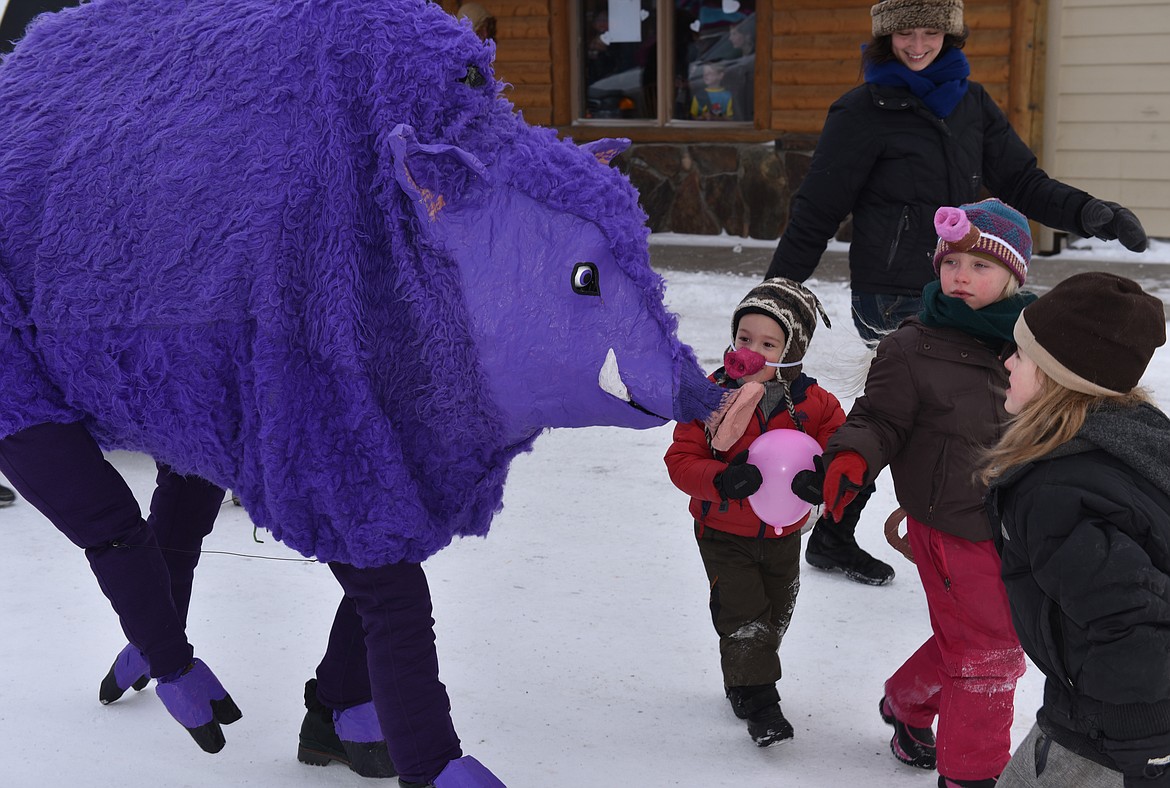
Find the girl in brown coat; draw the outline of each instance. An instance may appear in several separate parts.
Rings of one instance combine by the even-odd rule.
[[[982,503],[984,488],[973,479],[980,450],[996,442],[1007,416],[1003,406],[1006,375],[1001,358],[1021,309],[1035,297],[1016,290],[1024,281],[1032,244],[1025,217],[994,198],[956,208],[940,208],[934,220],[940,236],[933,262],[940,278],[923,289],[924,309],[879,342],[862,394],[827,447],[824,495],[830,518],[837,519],[853,495],[889,464],[899,504],[907,513],[908,541],[927,597],[933,635],[886,681],[880,716],[895,729],[890,748],[899,761],[924,769],[939,768],[939,787],[990,788],[1009,759],[1015,682],[1024,671],[1024,658],[1011,621],[998,558]],[[938,716],[937,744],[931,725]]]

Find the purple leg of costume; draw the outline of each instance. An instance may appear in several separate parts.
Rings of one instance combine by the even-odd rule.
[[[318,700],[329,709],[342,710],[372,701],[364,630],[356,606],[351,598],[344,596],[339,604],[330,633],[326,651],[316,671]]]
[[[194,570],[198,563],[203,539],[211,532],[225,497],[225,490],[198,477],[177,475],[166,465],[158,462],[155,492],[152,497],[147,523],[154,532],[170,575],[171,595],[180,619],[185,627],[191,595]]]
[[[369,680],[375,706],[389,754],[404,782],[425,782],[433,780],[449,762],[463,755],[450,715],[450,700],[439,678],[430,593],[423,569],[420,564],[404,563],[366,569],[335,563],[329,565],[353,604],[364,630]],[[352,628],[352,618],[346,615],[341,624]],[[330,645],[342,633],[333,632]],[[331,663],[328,653],[322,665]]]
[[[0,441],[0,468],[24,498],[45,515],[73,543],[84,549],[95,577],[119,617],[126,638],[144,651],[155,677],[177,671],[190,663],[194,654],[170,591],[171,579],[153,530],[142,519],[140,508],[124,480],[105,459],[96,443],[80,423],[63,425],[48,423],[30,427]]]

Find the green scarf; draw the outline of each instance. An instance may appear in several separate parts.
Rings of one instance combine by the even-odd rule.
[[[1013,341],[1013,328],[1023,308],[1035,300],[1037,296],[1029,291],[1017,291],[1014,295],[988,305],[978,310],[973,310],[961,299],[946,296],[942,293],[940,281],[936,280],[926,285],[923,291],[923,308],[918,318],[926,325],[934,327],[948,327],[960,330],[993,347],[999,347],[1005,342]]]

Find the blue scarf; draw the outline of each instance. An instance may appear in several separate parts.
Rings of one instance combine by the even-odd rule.
[[[866,66],[864,74],[866,82],[879,85],[905,87],[922,100],[938,118],[947,118],[967,92],[967,78],[970,74],[969,63],[961,50],[952,47],[943,52],[927,68],[915,73],[897,59],[879,64]]]

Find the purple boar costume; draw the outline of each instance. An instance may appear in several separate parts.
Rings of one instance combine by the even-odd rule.
[[[418,0],[99,0],[38,19],[0,69],[0,358],[0,443],[26,441],[8,467],[37,452],[37,431],[66,424],[92,435],[102,447],[143,451],[176,470],[237,491],[253,520],[291,548],[330,563],[365,624],[375,705],[391,754],[406,781],[430,781],[459,753],[434,659],[428,592],[418,564],[458,536],[484,535],[500,503],[508,465],[545,427],[608,424],[639,428],[706,417],[720,402],[662,304],[663,281],[649,267],[643,214],[628,180],[602,163],[619,148],[578,148],[516,116],[491,72],[491,49],[434,5]],[[391,698],[402,681],[417,687],[408,709]],[[118,610],[131,642],[137,644],[131,612]],[[412,610],[408,623],[389,612],[395,600]]]

